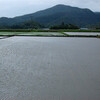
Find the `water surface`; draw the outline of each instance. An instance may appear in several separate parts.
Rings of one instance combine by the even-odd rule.
[[[100,33],[94,32],[65,32],[66,34],[73,35],[94,35],[92,36],[100,35]]]
[[[100,100],[100,39],[92,38],[77,38],[55,37],[12,37],[6,39],[0,40],[0,99],[3,100]]]

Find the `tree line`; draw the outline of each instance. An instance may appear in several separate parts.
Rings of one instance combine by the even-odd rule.
[[[44,26],[36,22],[30,20],[28,21],[27,21],[20,23],[12,25],[4,25],[0,26],[0,29],[36,29],[44,27]]]
[[[79,29],[79,27],[75,25],[71,24],[64,24],[64,22],[63,22],[59,25],[55,25],[50,27],[50,29]]]

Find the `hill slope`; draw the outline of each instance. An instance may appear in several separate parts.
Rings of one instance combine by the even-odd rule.
[[[0,25],[11,25],[19,23],[26,21],[31,20],[38,22],[42,24],[45,24],[47,26],[55,25],[56,24],[60,24],[61,22],[65,22],[67,24],[75,24],[80,26],[84,26],[90,24],[95,24],[99,22],[100,22],[100,13],[95,13],[88,9],[83,9],[75,7],[68,6],[64,5],[56,5],[56,6],[43,10],[39,11],[35,13],[29,14],[22,16],[11,18],[0,18]]]

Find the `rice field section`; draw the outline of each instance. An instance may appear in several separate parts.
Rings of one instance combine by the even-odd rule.
[[[100,100],[100,39],[96,38],[81,38],[53,37],[33,37],[16,36],[4,39],[0,39],[0,100]]]
[[[18,36],[67,36],[65,34],[58,32],[0,32],[0,35],[3,36],[15,36],[13,35]]]
[[[90,36],[95,36],[100,35],[100,33],[98,32],[64,32],[65,34],[72,35],[77,35]]]

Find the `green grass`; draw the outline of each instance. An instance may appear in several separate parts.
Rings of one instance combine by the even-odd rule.
[[[9,37],[14,36],[39,36],[43,37],[41,36],[46,37],[93,37],[91,38],[95,37],[96,38],[100,38],[100,35],[94,35],[96,36],[90,35],[70,35],[65,33],[61,31],[62,32],[58,31],[60,32],[28,32],[24,30],[26,32],[0,32],[0,36],[5,36]],[[38,31],[38,30],[37,29],[37,31]],[[47,31],[47,30],[46,29],[46,31]]]
[[[57,30],[57,31],[62,32],[100,32],[100,29],[97,30],[97,29],[92,30],[94,29],[90,30],[86,30],[74,29],[65,29],[61,30]]]
[[[48,30],[36,29],[0,29],[0,32],[60,32],[57,30]]]
[[[91,30],[87,30],[73,29],[65,29],[53,30],[49,30],[35,29],[0,29],[0,32],[100,32],[100,29],[91,29],[93,30],[89,29]]]
[[[17,34],[17,36],[65,36],[65,35],[59,32],[26,32],[28,33]]]
[[[65,36],[65,34],[58,32],[0,32],[0,36]]]

